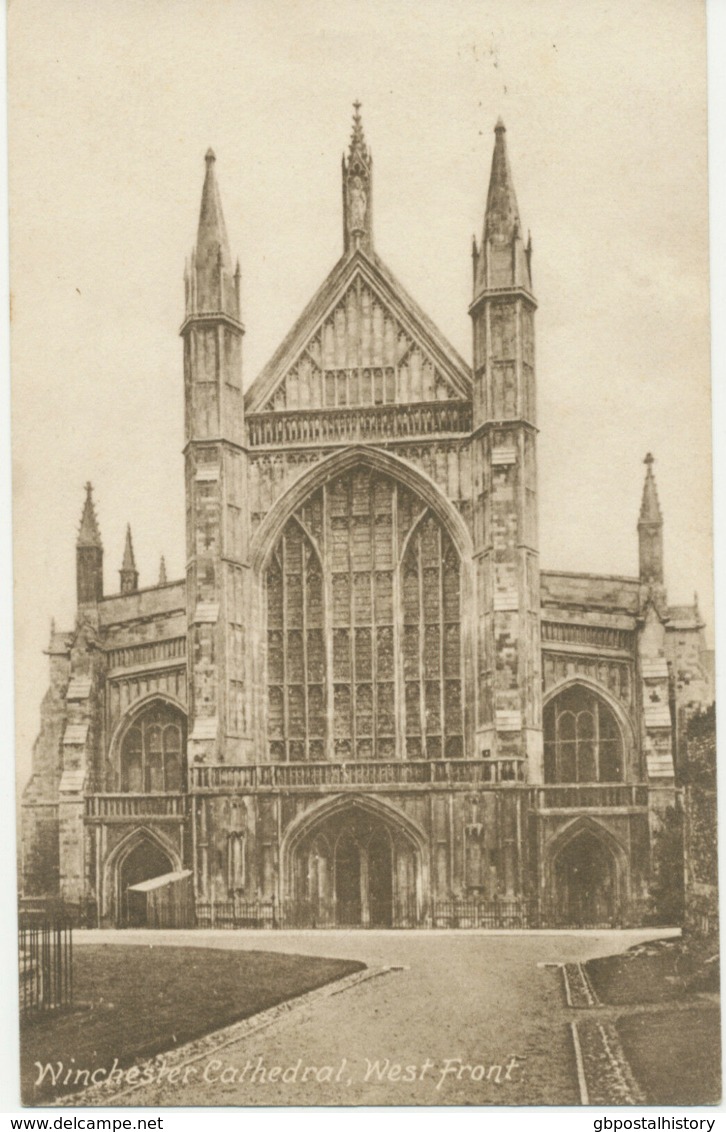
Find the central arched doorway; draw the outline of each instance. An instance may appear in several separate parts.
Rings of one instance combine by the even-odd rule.
[[[338,926],[357,926],[364,925],[390,927],[393,922],[393,851],[391,835],[384,823],[368,814],[355,813],[333,823],[332,894],[334,898],[335,921]]]
[[[420,853],[414,841],[405,829],[396,825],[395,821],[364,806],[353,803],[338,808],[311,825],[295,842],[290,859],[292,898],[295,919],[302,925],[325,927],[390,927],[415,925],[420,917]]]
[[[617,864],[611,851],[598,837],[588,830],[583,830],[569,841],[556,856],[554,863],[555,898],[558,918],[564,926],[599,927],[613,927],[617,922],[619,913]]]
[[[144,837],[137,842],[120,863],[118,869],[118,887],[117,920],[119,927],[142,927],[146,925],[146,905],[142,894],[130,892],[131,886],[174,871],[173,863],[164,850],[149,838]]]

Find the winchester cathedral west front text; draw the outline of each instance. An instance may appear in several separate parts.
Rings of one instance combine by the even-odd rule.
[[[531,241],[524,240],[501,121],[497,125],[482,237],[473,252],[472,364],[461,358],[390,272],[375,250],[372,223],[373,168],[357,105],[349,150],[343,161],[343,254],[264,369],[251,383],[244,376],[240,273],[230,253],[211,150],[207,153],[198,234],[185,274],[186,306],[182,328],[187,577],[140,588],[129,530],[118,592],[104,593],[102,542],[89,483],[76,545],[77,609],[75,624],[50,635],[50,680],[22,808],[22,889],[25,899],[46,897],[93,908],[100,924],[144,923],[146,912],[128,895],[187,883],[197,923],[240,922],[307,925],[455,926],[475,923],[632,924],[648,914],[656,834],[676,793],[686,720],[711,697],[698,607],[669,605],[664,584],[663,522],[649,455],[637,528],[640,575],[631,577],[542,570],[538,555],[536,385]]]

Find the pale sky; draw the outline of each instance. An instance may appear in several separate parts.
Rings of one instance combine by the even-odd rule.
[[[523,225],[532,230],[537,318],[541,567],[629,574],[637,573],[637,521],[646,452],[652,450],[665,525],[666,576],[672,603],[689,602],[697,589],[703,614],[712,622],[705,34],[701,0],[418,0],[188,0],[15,0],[9,11],[11,248],[17,724],[20,776],[25,777],[47,679],[46,644],[52,615],[61,628],[72,628],[75,602],[75,541],[86,479],[92,479],[105,550],[105,592],[117,591],[126,522],[131,522],[141,586],[155,583],[162,552],[171,579],[184,573],[183,394],[179,328],[183,314],[182,267],[194,240],[207,146],[213,145],[232,252],[242,261],[246,383],[255,376],[342,252],[340,158],[349,138],[352,100],[359,98],[373,160],[375,249],[465,358],[470,359],[471,236],[480,236],[496,118],[503,115]]]

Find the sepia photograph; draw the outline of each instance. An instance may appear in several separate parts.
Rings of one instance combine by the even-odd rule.
[[[65,1],[16,0],[7,11],[19,1068],[11,1067],[23,1107],[155,1109],[267,1106],[718,1106],[721,1100],[708,163],[707,5],[701,0],[438,0]]]

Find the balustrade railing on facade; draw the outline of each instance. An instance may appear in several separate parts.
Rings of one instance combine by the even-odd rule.
[[[331,442],[413,437],[417,436],[467,433],[471,431],[471,405],[467,402],[438,401],[402,406],[392,405],[251,413],[246,420],[250,447],[272,446],[295,443],[312,444]]]
[[[170,818],[182,819],[187,813],[187,794],[146,794],[114,793],[112,794],[94,794],[86,797],[86,820],[95,820],[122,819],[143,817]]]
[[[522,762],[516,759],[496,760],[450,760],[416,760],[349,762],[279,763],[197,766],[191,767],[191,787],[194,792],[274,788],[365,787],[385,785],[400,786],[437,784],[481,785],[522,781]]]
[[[605,784],[550,785],[536,788],[536,803],[538,809],[600,808],[648,807],[648,786],[641,784]]]
[[[490,786],[514,784],[524,787],[522,761],[509,760],[453,760],[335,763],[297,763],[195,766],[191,768],[191,791],[197,793],[298,788],[313,789],[331,787],[341,790],[380,786]],[[648,803],[648,786],[643,784],[573,784],[530,787],[537,810],[580,809],[644,808]],[[92,821],[121,820],[148,817],[181,820],[187,815],[189,794],[92,794],[86,798],[86,819]]]

